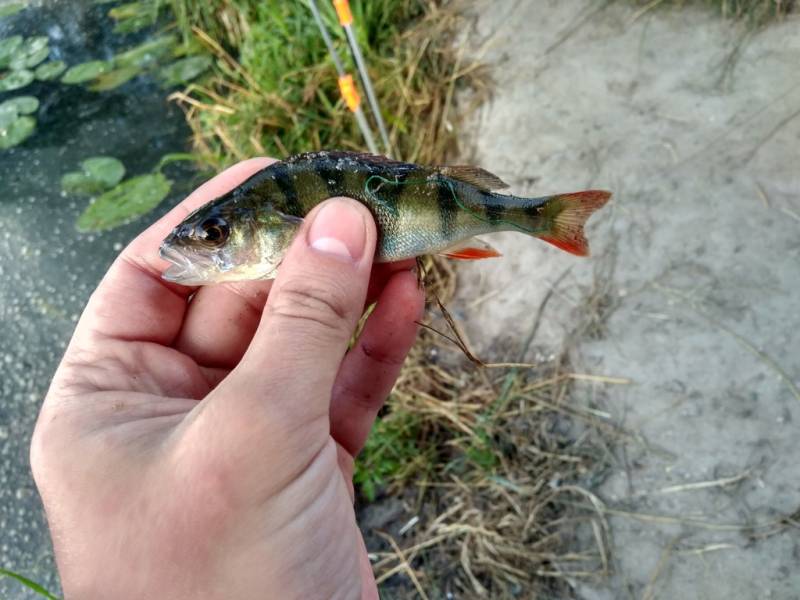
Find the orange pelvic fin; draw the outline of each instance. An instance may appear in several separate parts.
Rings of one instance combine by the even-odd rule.
[[[498,257],[503,255],[490,245],[476,238],[471,238],[457,245],[442,251],[441,255],[449,258],[465,260],[475,260]]]

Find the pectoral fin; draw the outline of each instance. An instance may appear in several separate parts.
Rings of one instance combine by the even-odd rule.
[[[487,243],[477,238],[471,238],[456,245],[446,249],[438,254],[449,258],[465,260],[476,260],[503,256],[500,252]]]

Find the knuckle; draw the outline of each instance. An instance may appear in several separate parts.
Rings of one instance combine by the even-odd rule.
[[[323,282],[308,279],[285,282],[272,301],[268,303],[267,308],[270,317],[313,324],[337,334],[350,334],[350,313],[348,309],[347,294],[342,286],[329,281]]]

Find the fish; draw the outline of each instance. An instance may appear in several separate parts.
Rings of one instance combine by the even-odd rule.
[[[590,253],[583,226],[589,217],[609,200],[611,193],[602,189],[532,198],[501,194],[494,191],[509,187],[500,178],[481,168],[472,166],[425,166],[393,160],[383,156],[344,151],[319,151],[296,155],[267,166],[230,191],[193,211],[164,239],[159,249],[159,256],[171,264],[161,276],[168,281],[191,286],[233,281],[274,278],[284,255],[307,214],[323,200],[336,196],[349,196],[366,206],[374,217],[378,234],[375,262],[392,262],[434,253],[458,259],[473,260],[500,256],[499,252],[474,236],[499,231],[516,231],[535,237],[570,253],[584,257]]]

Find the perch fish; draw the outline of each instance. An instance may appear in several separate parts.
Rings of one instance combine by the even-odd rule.
[[[583,227],[590,215],[609,201],[610,192],[596,190],[534,198],[498,194],[492,191],[509,187],[496,176],[480,168],[467,166],[422,166],[355,152],[322,151],[298,155],[265,167],[228,193],[193,211],[161,244],[159,256],[173,264],[163,274],[164,279],[187,285],[201,285],[229,281],[273,278],[304,216],[323,200],[335,196],[348,196],[364,204],[371,211],[378,228],[378,240],[375,259],[379,262],[397,261],[426,254],[438,254],[460,259],[477,259],[501,256],[496,250],[473,236],[497,231],[516,231],[531,235],[581,257],[589,254]]]

